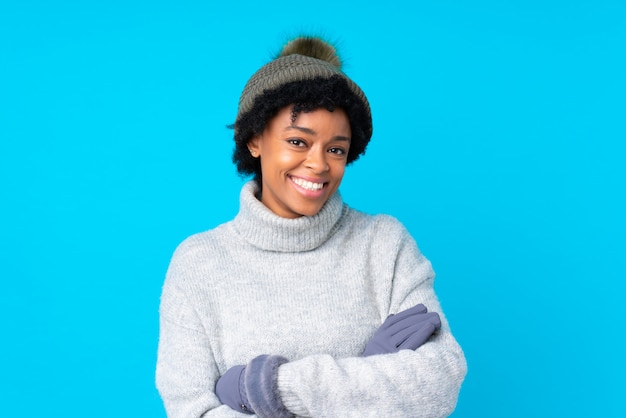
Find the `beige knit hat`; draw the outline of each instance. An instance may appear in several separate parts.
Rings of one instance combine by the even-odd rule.
[[[344,74],[341,69],[341,63],[334,46],[319,38],[315,37],[304,36],[296,38],[285,45],[277,58],[260,68],[247,82],[240,97],[237,120],[251,110],[256,99],[261,96],[267,91],[278,88],[288,83],[309,80],[317,77],[328,78],[337,75],[345,79],[350,89],[362,103],[370,121],[371,121],[371,112],[368,100],[360,87]],[[364,131],[371,135],[371,122],[369,127],[365,127]]]

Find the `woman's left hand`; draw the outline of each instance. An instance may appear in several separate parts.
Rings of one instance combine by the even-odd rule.
[[[394,315],[389,315],[367,344],[362,356],[393,353],[403,349],[415,350],[427,341],[433,333],[441,328],[441,320],[436,312],[427,312],[427,308],[422,304],[420,304]]]

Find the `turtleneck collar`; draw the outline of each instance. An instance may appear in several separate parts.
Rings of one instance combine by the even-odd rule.
[[[313,250],[323,244],[332,234],[343,212],[343,203],[339,191],[330,197],[319,212],[313,216],[304,216],[293,219],[284,218],[275,214],[256,198],[258,187],[256,181],[252,180],[243,185],[240,195],[240,208],[239,212],[233,221],[233,225],[236,230],[246,241],[255,246],[265,250],[285,252],[297,252]]]

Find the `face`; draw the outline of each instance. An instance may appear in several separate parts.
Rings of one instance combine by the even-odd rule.
[[[283,109],[268,122],[264,131],[249,142],[250,151],[260,159],[262,176],[262,202],[277,215],[287,218],[296,218],[302,216],[312,216],[318,213],[326,201],[337,191],[344,174],[350,144],[351,132],[349,120],[343,110],[337,108],[332,112],[325,109],[319,109],[309,112],[300,112],[292,122],[292,106]]]

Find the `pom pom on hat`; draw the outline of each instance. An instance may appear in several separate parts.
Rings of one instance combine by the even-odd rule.
[[[307,56],[328,62],[339,69],[341,68],[341,61],[334,46],[325,41],[320,38],[303,36],[295,39],[286,44],[279,55],[281,57],[294,54]]]
[[[370,114],[370,108],[366,96],[359,86],[344,74],[341,69],[341,61],[334,46],[320,38],[308,36],[302,36],[289,41],[283,48],[277,58],[260,68],[248,81],[240,97],[237,120],[239,120],[253,108],[255,100],[261,97],[267,91],[279,88],[287,83],[310,80],[317,78],[327,79],[337,75],[345,79],[350,89],[363,104],[367,114]],[[237,121],[234,129],[237,130]],[[365,130],[371,131],[371,127]]]

